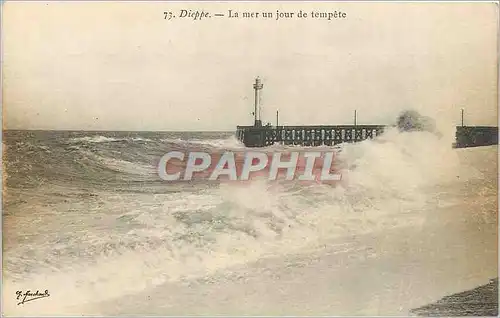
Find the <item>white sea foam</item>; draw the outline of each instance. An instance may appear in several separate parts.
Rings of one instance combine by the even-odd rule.
[[[123,138],[109,137],[100,135],[96,135],[94,136],[88,136],[71,138],[69,142],[76,143],[103,143],[110,142],[129,141],[153,141],[150,139],[138,137],[131,137]]]
[[[222,185],[218,188],[193,192],[179,192],[163,194],[101,194],[105,199],[92,202],[75,202],[53,207],[62,219],[58,221],[46,220],[41,226],[60,235],[58,242],[40,240],[11,249],[5,257],[22,262],[27,254],[39,262],[35,271],[6,277],[4,295],[12,295],[15,289],[32,289],[37,287],[51,290],[51,298],[32,303],[41,315],[53,312],[77,314],[77,308],[82,308],[97,300],[101,301],[137,292],[170,281],[205,276],[215,271],[267,257],[292,253],[327,242],[336,237],[383,230],[400,226],[418,226],[422,220],[418,211],[428,207],[433,188],[456,180],[456,175],[461,173],[457,151],[437,136],[424,132],[400,133],[390,129],[381,138],[343,146],[339,158],[344,164],[342,183],[336,187],[318,184],[309,186],[272,183],[257,181],[243,185]],[[7,311],[20,313],[28,307],[15,306],[11,298],[4,297]],[[136,170],[126,162],[109,160],[105,163],[121,170]],[[203,143],[223,148],[233,141],[225,140],[218,142],[208,141]],[[470,174],[459,181],[469,178],[481,178],[481,174]],[[76,215],[63,218],[70,207]]]
[[[171,138],[161,139],[162,142],[168,142],[181,145],[188,146],[204,146],[213,148],[224,149],[242,149],[246,147],[234,136],[231,136],[227,138],[217,139],[205,139],[191,138],[187,139],[177,138]]]

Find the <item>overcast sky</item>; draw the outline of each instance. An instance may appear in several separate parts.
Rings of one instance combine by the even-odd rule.
[[[351,124],[354,108],[358,110],[358,123],[383,124],[391,123],[402,109],[415,109],[449,123],[460,124],[460,108],[465,108],[465,123],[472,125],[497,125],[497,41],[498,7],[490,3],[205,3],[117,2],[3,2],[3,85],[4,129],[153,130],[234,130],[236,125],[253,123],[253,80],[258,75],[264,80],[262,120],[274,122],[277,108],[283,124]],[[346,12],[346,18],[328,21],[323,19],[231,19],[226,16],[229,10],[257,12],[296,11]],[[202,10],[226,15],[198,21],[176,18],[169,21],[164,19],[163,11],[173,11],[177,16],[180,9]]]

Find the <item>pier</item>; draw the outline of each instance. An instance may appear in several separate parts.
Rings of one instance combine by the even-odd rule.
[[[484,146],[498,144],[498,127],[490,126],[456,126],[456,142],[454,147],[459,148],[471,147]]]
[[[241,126],[237,126],[236,133],[236,137],[247,147],[264,147],[276,144],[308,146],[331,146],[343,143],[357,142],[374,138],[382,134],[387,125],[358,125],[356,110],[354,114],[354,125],[331,125],[287,126],[279,125],[279,112],[276,113],[276,125],[263,125],[261,119],[260,92],[263,88],[262,81],[257,77],[253,86],[255,95],[254,104],[254,125]],[[463,112],[462,110],[462,126],[456,126],[456,142],[452,145],[457,148],[491,145],[498,144],[498,127],[486,126],[463,126]]]
[[[258,127],[252,126],[237,126],[237,138],[241,141],[248,147],[264,147],[278,143],[286,145],[319,146],[323,145],[332,146],[340,143],[361,141],[369,138],[373,138],[379,135],[383,132],[385,126],[379,125],[336,125],[334,126],[277,126],[273,127],[267,126],[262,126]]]

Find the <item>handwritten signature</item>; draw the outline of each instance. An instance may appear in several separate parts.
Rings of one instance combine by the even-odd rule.
[[[42,294],[38,289],[34,292],[30,291],[32,290],[28,290],[24,292],[22,291],[16,291],[17,298],[15,299],[19,301],[17,305],[25,304],[24,303],[38,299],[43,298],[49,297],[50,295],[48,290],[45,290]]]

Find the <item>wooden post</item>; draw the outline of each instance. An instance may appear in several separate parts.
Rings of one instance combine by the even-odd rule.
[[[462,107],[461,112],[461,125],[463,128],[464,124],[464,110]]]
[[[280,126],[279,125],[279,112],[277,109],[276,114],[276,127]]]
[[[354,110],[354,126],[358,125],[357,124],[357,110]]]

